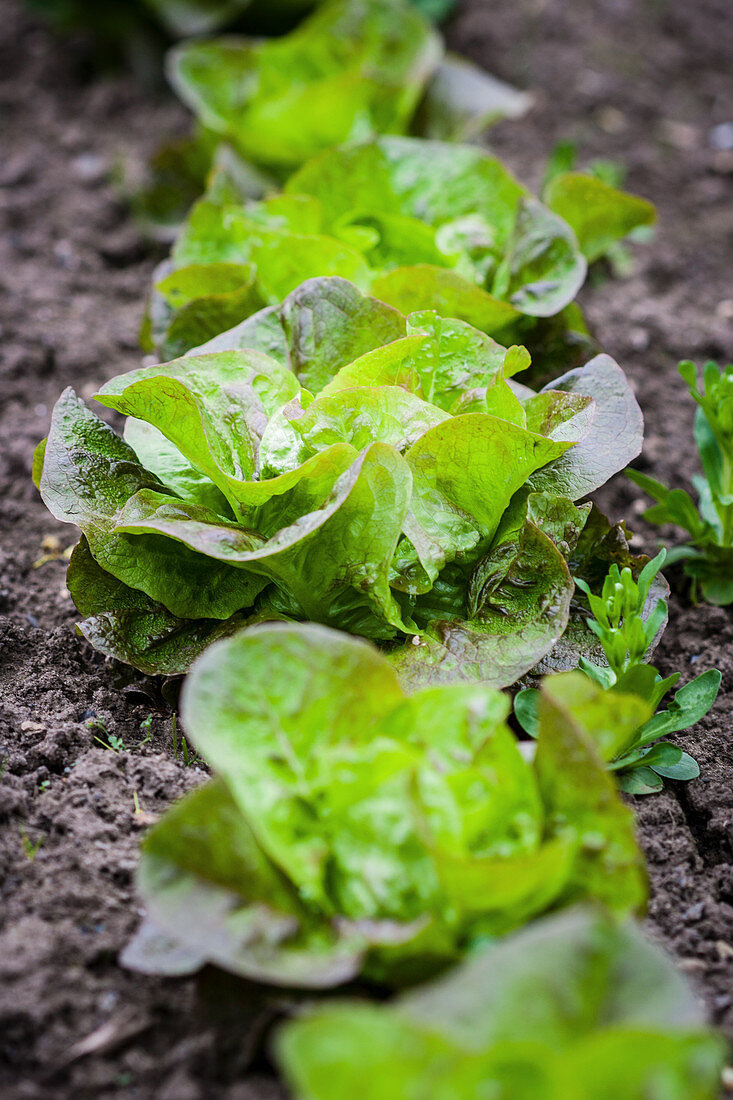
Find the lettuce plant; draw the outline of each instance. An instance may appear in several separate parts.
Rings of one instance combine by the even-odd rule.
[[[554,906],[590,896],[620,914],[640,907],[645,897],[644,863],[634,840],[633,816],[622,804],[591,740],[588,722],[597,720],[598,699],[575,705],[577,672],[558,676],[543,692],[536,760],[527,764],[506,724],[509,699],[485,685],[443,685],[406,695],[387,659],[367,643],[313,624],[265,624],[213,645],[195,665],[184,687],[181,712],[186,734],[217,776],[173,807],[145,837],[138,883],[150,919],[127,950],[123,961],[145,971],[185,972],[208,961],[247,977],[282,985],[326,988],[358,976],[396,986],[444,967],[486,937],[499,934]],[[628,728],[649,715],[647,703],[633,697],[620,721]]]
[[[706,602],[722,606],[733,604],[733,363],[721,368],[712,361],[705,364],[701,389],[695,365],[686,360],[678,368],[697,406],[694,432],[705,476],[692,478],[698,494],[698,505],[685,490],[668,488],[639,471],[629,470],[630,479],[658,502],[644,513],[644,518],[655,524],[672,524],[688,532],[689,542],[671,550],[667,558],[669,564],[682,560],[685,572],[692,582],[693,598],[697,598],[698,590]]]
[[[719,1095],[719,1078],[725,1054],[723,1041],[707,1029],[699,1004],[671,963],[634,925],[613,926],[581,908],[546,918],[474,955],[446,976],[381,1005],[354,1000],[315,1006],[279,1031],[276,1054],[297,1100],[336,1100],[357,1095],[365,1100],[400,1100],[423,1097],[440,1100],[474,1097],[506,1097],[512,1100],[636,1100],[712,1100]]]
[[[442,39],[429,20],[448,9],[444,0],[326,0],[292,32],[276,39],[228,37],[184,42],[170,52],[167,71],[173,87],[202,124],[225,140],[250,161],[277,170],[295,167],[314,154],[333,145],[382,133],[403,133],[416,124],[428,136],[437,136],[441,129],[453,139],[477,133],[496,118],[523,112],[529,98],[490,77],[466,60],[445,54]]]
[[[228,182],[236,199],[257,198],[277,187],[296,166],[330,144],[363,139],[375,134],[410,132],[424,137],[458,141],[474,139],[496,120],[521,116],[528,108],[532,97],[487,74],[463,57],[444,52],[442,39],[416,8],[435,18],[449,6],[444,0],[422,0],[413,6],[405,0],[330,0],[291,34],[275,40],[230,37],[182,44],[169,55],[168,70],[175,89],[197,115],[192,137],[165,145],[150,162],[145,185],[132,184],[133,208],[148,230],[168,240],[172,227],[180,226],[190,205],[220,176],[219,161],[223,157],[229,162]],[[186,24],[205,34],[237,0],[223,0],[221,5],[201,4],[201,0],[151,0],[174,31]],[[255,17],[264,16],[268,28],[278,13],[271,0],[247,7]],[[290,0],[289,9],[315,6]]]
[[[596,743],[610,770],[615,773],[622,790],[634,794],[656,793],[663,788],[663,777],[687,781],[700,775],[696,760],[678,746],[662,738],[690,727],[707,714],[716,699],[721,681],[720,671],[712,669],[701,674],[677,691],[666,709],[658,710],[665,696],[680,680],[680,672],[665,678],[645,660],[666,620],[668,606],[661,596],[648,607],[653,582],[664,562],[666,553],[663,549],[658,556],[644,566],[636,582],[629,567],[611,566],[600,596],[595,596],[582,578],[576,578],[576,584],[587,596],[592,615],[587,624],[600,641],[607,664],[599,665],[581,654],[578,665],[592,682],[607,692],[603,706],[615,713],[623,698],[638,696],[648,702],[654,717],[630,732],[619,725],[599,725],[596,731]],[[533,736],[537,736],[539,693],[536,689],[525,689],[515,697],[515,713],[523,728]],[[590,695],[595,689],[588,686],[585,691]]]
[[[329,0],[291,33],[281,38],[258,40],[232,37],[186,42],[174,48],[168,59],[168,75],[176,91],[208,129],[229,140],[245,157],[274,166],[297,166],[317,151],[350,139],[376,133],[405,132],[426,84],[442,58],[442,42],[428,20],[406,0]]]
[[[170,261],[159,274],[151,319],[151,338],[164,354],[179,354],[221,331],[221,304],[229,305],[227,320],[244,318],[258,306],[276,303],[308,277],[335,275],[347,278],[406,313],[427,308],[461,319],[507,343],[519,342],[541,322],[556,317],[556,328],[580,330],[571,343],[586,334],[572,302],[585,277],[587,261],[571,222],[583,229],[583,245],[594,255],[591,221],[605,223],[609,236],[624,235],[633,218],[615,218],[616,207],[637,201],[609,189],[590,203],[576,196],[563,205],[569,222],[535,199],[498,160],[477,147],[402,137],[383,137],[328,150],[308,162],[287,181],[283,193],[258,201],[236,202],[236,190],[220,172],[212,179],[208,193],[193,209],[173,249]],[[197,324],[189,332],[179,313],[183,306],[209,318],[206,329]],[[637,219],[648,216],[644,203]]]
[[[279,306],[263,310],[198,353],[114,378],[97,393],[98,402],[128,417],[123,440],[68,389],[54,409],[50,434],[36,456],[35,477],[43,499],[56,518],[79,525],[84,537],[72,556],[67,582],[85,621],[80,630],[98,649],[152,673],[185,672],[193,656],[213,638],[262,619],[314,620],[383,642],[405,682],[477,678],[501,687],[514,681],[550,651],[567,626],[573,585],[567,563],[589,523],[590,506],[572,503],[595,489],[640,451],[642,417],[620,367],[602,355],[538,393],[506,381],[530,361],[522,347],[506,348],[462,322],[427,312],[404,315],[341,279],[317,279],[303,285]]]

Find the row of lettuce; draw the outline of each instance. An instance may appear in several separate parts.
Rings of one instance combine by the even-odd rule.
[[[51,513],[83,531],[67,572],[83,635],[100,651],[151,675],[188,675],[180,707],[186,735],[216,776],[172,808],[145,838],[138,884],[148,915],[122,961],[144,973],[185,974],[210,962],[256,982],[314,992],[358,982],[362,994],[436,980],[385,1005],[362,1000],[311,1008],[284,1028],[276,1047],[289,1081],[303,1100],[469,1096],[705,1098],[715,1096],[723,1050],[670,965],[624,920],[643,911],[648,885],[631,815],[617,788],[644,794],[697,774],[697,764],[667,738],[708,713],[720,684],[719,672],[704,672],[661,707],[680,675],[664,678],[647,660],[667,621],[662,555],[649,564],[629,552],[625,529],[582,500],[640,454],[643,418],[622,369],[596,347],[575,301],[589,265],[654,219],[650,205],[590,175],[554,173],[538,200],[489,153],[454,140],[484,126],[491,96],[512,94],[443,52],[440,35],[408,0],[331,0],[282,39],[187,41],[171,54],[173,82],[200,118],[194,138],[158,161],[159,177],[145,209],[172,212],[170,179],[196,161],[186,183],[205,188],[183,222],[149,296],[144,340],[162,361],[111,379],[95,399],[127,419],[121,436],[68,389],[33,463],[35,480]]]
[[[641,237],[655,217],[651,204],[611,187],[602,165],[590,175],[574,172],[572,150],[561,145],[544,174],[541,205],[496,162],[478,152],[368,140],[376,134],[405,134],[456,142],[476,137],[492,122],[524,113],[531,99],[446,50],[442,38],[421,13],[440,16],[449,5],[425,1],[414,8],[402,0],[326,0],[291,33],[274,40],[227,38],[182,43],[169,54],[170,81],[197,116],[193,136],[163,148],[153,162],[148,187],[133,195],[134,208],[148,229],[164,236],[186,225],[154,284],[145,331],[146,346],[167,360],[201,344],[260,306],[278,303],[308,277],[335,274],[349,279],[406,312],[427,308],[462,318],[505,343],[524,343],[536,352],[547,379],[583,361],[595,347],[574,299],[587,265],[605,257],[623,258],[619,242],[628,235]],[[695,594],[722,606],[733,601],[733,368],[707,363],[701,389],[692,363],[680,368],[698,409],[695,432],[705,476],[694,479],[699,499],[697,504],[681,489],[668,489],[639,472],[633,478],[658,501],[645,518],[686,531],[689,538],[668,559],[682,562]],[[239,16],[257,18],[257,4],[149,1],[174,34],[208,31]],[[408,182],[430,173],[423,161],[434,163],[432,177],[446,183],[443,201]],[[347,153],[334,145],[367,143]],[[188,208],[203,190],[206,196],[189,215]]]

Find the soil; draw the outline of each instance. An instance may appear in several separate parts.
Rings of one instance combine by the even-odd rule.
[[[158,980],[124,972],[115,959],[140,918],[132,881],[140,830],[172,800],[204,778],[200,766],[174,759],[169,710],[158,686],[100,658],[73,633],[74,611],[65,593],[63,549],[75,542],[74,530],[49,517],[29,480],[33,447],[46,431],[53,401],[67,383],[87,397],[107,378],[138,365],[137,332],[144,289],[161,252],[141,238],[110,180],[121,160],[137,167],[162,139],[186,128],[186,114],[163,89],[152,91],[129,76],[94,73],[84,42],[56,40],[14,0],[0,0],[0,220],[0,813],[0,1094],[9,1098],[113,1097],[128,1100],[270,1100],[282,1095],[261,1050],[272,1015],[262,992],[209,971],[197,980]],[[525,119],[495,127],[490,143],[526,181],[538,186],[546,157],[559,139],[576,141],[581,167],[596,158],[619,161],[628,169],[627,186],[652,199],[659,207],[659,229],[653,242],[633,247],[633,269],[621,279],[596,271],[582,299],[601,345],[627,369],[646,415],[647,439],[641,467],[678,486],[698,469],[691,433],[692,411],[674,367],[680,358],[733,360],[733,156],[720,125],[733,122],[732,55],[728,0],[491,0],[463,0],[449,32],[452,45],[503,78],[535,91],[535,108]],[[712,713],[685,737],[685,746],[700,761],[701,779],[634,802],[653,887],[647,925],[694,981],[714,1021],[733,1037],[733,823],[730,719],[733,696],[733,610],[691,606],[682,587],[675,592],[657,662],[665,674],[680,668],[685,678],[713,665],[723,670],[722,690]],[[619,477],[598,498],[608,514],[633,521],[639,548],[653,549],[655,533],[640,521],[640,493]]]

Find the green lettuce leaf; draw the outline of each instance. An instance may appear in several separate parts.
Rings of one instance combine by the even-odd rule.
[[[101,403],[125,415],[146,421],[165,435],[185,456],[231,499],[231,482],[251,479],[256,469],[256,450],[268,418],[281,406],[298,396],[300,388],[293,373],[259,352],[244,353],[182,358],[163,365],[132,371],[105,384],[96,396]]]
[[[388,984],[399,984],[456,958],[486,936],[505,932],[564,898],[595,897],[623,914],[642,905],[646,890],[631,820],[580,722],[563,722],[573,684],[557,682],[541,714],[536,767],[526,761],[505,722],[510,701],[481,683],[430,687],[407,696],[388,660],[364,642],[310,623],[258,625],[210,647],[191,672],[182,695],[182,719],[188,739],[218,773],[203,814],[203,792],[188,797],[154,828],[145,841],[139,884],[153,923],[162,933],[205,959],[255,978],[314,987],[337,984],[359,973]],[[270,971],[263,951],[262,908],[266,909]],[[585,774],[580,786],[565,768],[566,758]],[[144,966],[156,968],[143,932]],[[290,962],[302,951],[302,968],[296,976]]]
[[[552,486],[552,491],[575,500],[597,489],[614,474],[624,469],[639,452],[643,431],[642,413],[621,369],[608,355],[599,355],[581,368],[576,368],[546,386],[544,391],[578,394],[593,398],[594,406],[590,429],[578,445],[562,455],[546,470],[532,477],[532,486],[539,491]]]
[[[224,783],[219,780],[204,785],[175,806],[145,839],[138,887],[150,901],[149,925],[124,951],[121,961],[129,967],[156,974],[167,955],[167,973],[189,972],[210,961],[249,978],[286,986],[327,987],[342,983],[358,973],[370,941],[369,935],[354,929],[330,927],[327,923],[312,920],[299,895],[257,843],[255,836]],[[180,913],[187,914],[179,935],[163,944],[150,941],[151,928],[169,927]],[[170,957],[170,943],[175,944],[175,958]]]
[[[324,389],[341,368],[406,335],[406,320],[397,310],[364,293],[344,279],[319,277],[305,282],[287,297],[280,308],[264,310],[207,343],[200,351],[217,352],[250,348],[264,352],[290,368],[304,387],[314,393]]]
[[[592,262],[606,253],[610,247],[639,227],[653,224],[656,217],[654,206],[644,199],[615,189],[595,176],[570,172],[559,174],[552,179],[543,193],[543,199],[552,210],[572,226],[587,261]]]
[[[281,586],[295,603],[299,617],[324,622],[352,617],[372,605],[384,625],[374,628],[368,616],[360,632],[390,637],[396,628],[405,630],[400,609],[389,588],[389,569],[409,502],[411,475],[402,457],[386,444],[376,443],[367,448],[337,480],[331,495],[322,507],[304,514],[266,541],[235,524],[225,523],[201,507],[183,504],[155,493],[137,493],[119,516],[116,530],[130,536],[168,536],[171,540],[216,561],[235,563]]]
[[[570,226],[530,194],[497,159],[475,147],[396,136],[383,136],[331,148],[310,160],[286,182],[284,193],[256,201],[241,200],[227,188],[217,190],[213,182],[204,198],[194,206],[173,249],[169,267],[194,273],[201,293],[182,307],[183,319],[173,316],[164,296],[172,278],[168,267],[150,299],[148,326],[161,354],[166,347],[181,348],[191,318],[189,349],[196,346],[196,322],[213,328],[215,316],[242,312],[234,321],[245,321],[257,299],[275,305],[306,279],[331,275],[344,277],[405,313],[431,309],[446,317],[457,317],[483,331],[514,343],[525,340],[522,323],[530,317],[542,341],[540,320],[564,314],[585,278],[586,263]],[[577,323],[565,314],[556,322],[555,342],[574,342]],[[232,271],[249,272],[245,286],[232,291]],[[207,282],[201,273],[207,265],[213,269]]]
[[[617,927],[584,910],[576,909],[546,918],[476,954],[443,978],[403,995],[388,1005],[354,1000],[315,1006],[280,1030],[276,1039],[276,1055],[297,1100],[334,1100],[356,1094],[368,1100],[402,1100],[406,1097],[429,1096],[435,1100],[494,1095],[520,1100],[609,1100],[618,1096],[638,1100],[654,1095],[693,1100],[711,1100],[718,1095],[718,1081],[725,1050],[721,1039],[705,1029],[705,1021],[697,1001],[669,960],[632,925]]]
[[[141,590],[129,587],[101,568],[91,554],[86,541],[83,537],[72,553],[67,574],[67,583],[74,602],[84,619],[77,627],[78,632],[101,653],[122,661],[149,675],[177,676],[185,673],[196,658],[213,642],[241,628],[247,621],[247,616],[238,613],[223,621],[214,619],[184,619],[175,616],[162,605],[152,600]]]
[[[407,684],[477,679],[505,687],[548,655],[565,630],[573,582],[567,567],[587,515],[571,502],[617,469],[619,458],[639,448],[642,422],[622,372],[604,356],[537,395],[513,380],[531,361],[523,347],[505,347],[463,321],[423,311],[406,316],[339,278],[322,278],[301,285],[278,307],[267,307],[193,354],[113,378],[96,395],[102,404],[127,417],[124,440],[68,392],[57,405],[49,438],[33,462],[42,497],[57,518],[80,525],[94,561],[114,579],[152,601],[134,609],[97,606],[85,631],[106,652],[149,668],[158,631],[169,640],[164,669],[170,670],[177,635],[184,655],[198,620],[245,621],[278,618],[319,621],[393,646],[391,658]],[[170,296],[187,293],[186,273],[167,284]],[[124,645],[127,621],[135,639]]]
[[[569,226],[532,197],[497,159],[476,148],[431,141],[388,137],[323,153],[302,168],[287,182],[286,193],[310,195],[321,200],[331,225],[357,222],[366,215],[388,210],[393,214],[420,219],[435,229],[446,258],[445,267],[452,267],[450,255],[461,256],[467,278],[481,284],[489,294],[520,312],[540,317],[554,314],[570,302],[583,282],[586,267]],[[431,302],[422,302],[422,308],[430,308]]]
[[[155,535],[133,540],[115,530],[123,509],[131,497],[144,490],[168,497],[164,486],[140,465],[134,452],[116,433],[90,411],[71,389],[66,390],[54,409],[39,486],[47,506],[58,519],[78,525],[86,537],[91,554],[106,573],[164,605],[176,618],[227,619],[239,610],[251,606],[265,582],[255,576]]]
[[[279,39],[261,40],[234,38],[184,43],[170,52],[167,73],[176,91],[207,127],[231,141],[244,155],[269,165],[297,165],[319,150],[373,132],[404,132],[427,82],[443,54],[440,40],[425,18],[412,5],[402,0],[329,0],[293,32]]]
[[[484,72],[461,55],[448,53],[443,59],[428,86],[413,127],[420,136],[441,140],[466,141],[477,137],[489,126],[502,119],[513,119],[523,116],[531,106],[532,98],[530,94],[523,92]]]
[[[398,267],[374,279],[371,289],[376,296],[391,304],[404,313],[433,309],[445,315],[454,316],[487,333],[500,334],[520,315],[514,307],[494,296],[465,276],[446,267],[417,263],[412,265]]]
[[[494,535],[514,493],[526,483],[534,471],[550,462],[572,444],[550,440],[508,421],[479,412],[450,418],[425,431],[409,449],[405,456],[413,476],[413,490],[408,532],[425,573],[433,583],[443,566],[458,556],[487,545]],[[505,475],[500,481],[494,474],[500,468]]]
[[[637,696],[618,694],[612,714],[605,692],[579,672],[569,672],[546,678],[542,684],[539,707],[539,732],[535,766],[541,793],[546,804],[552,805],[558,828],[562,830],[567,820],[579,840],[580,849],[563,895],[565,902],[589,894],[605,902],[609,909],[627,912],[638,905],[645,893],[646,875],[644,862],[637,846],[632,811],[617,798],[613,776],[604,767],[603,749],[609,737],[617,736],[622,744],[652,715],[651,707]],[[599,837],[614,838],[598,846],[596,841]]]
[[[494,547],[477,565],[469,581],[458,589],[458,603],[450,618],[434,599],[434,590],[415,601],[414,618],[422,628],[416,637],[389,651],[388,657],[403,683],[410,689],[424,685],[477,680],[499,688],[511,685],[541,661],[554,647],[567,627],[573,586],[565,560],[552,541],[528,519],[517,532]]]
[[[266,304],[255,281],[255,268],[253,264],[213,263],[209,264],[193,264],[174,270],[157,284],[157,289],[168,308],[160,311],[156,342],[165,358],[172,359],[224,331]]]

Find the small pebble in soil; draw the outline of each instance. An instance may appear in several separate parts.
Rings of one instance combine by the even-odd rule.
[[[638,351],[644,351],[650,346],[650,334],[646,329],[639,327],[633,327],[629,333],[629,340],[632,347]]]
[[[714,126],[710,132],[709,139],[711,147],[716,150],[725,151],[733,149],[733,122],[729,121]]]
[[[71,162],[71,169],[75,176],[83,183],[97,183],[104,179],[107,172],[107,165],[104,158],[94,153],[84,153],[74,158]]]
[[[120,997],[119,993],[113,990],[110,990],[103,993],[99,998],[98,1003],[98,1007],[101,1012],[109,1012],[116,1006],[119,1001]]]
[[[600,128],[605,132],[609,134],[619,134],[628,128],[628,120],[624,114],[616,108],[610,106],[601,108],[596,115],[596,120]]]
[[[663,139],[675,148],[681,150],[687,150],[694,149],[698,141],[698,130],[693,126],[686,123],[671,119],[667,119],[662,122],[661,130]]]

